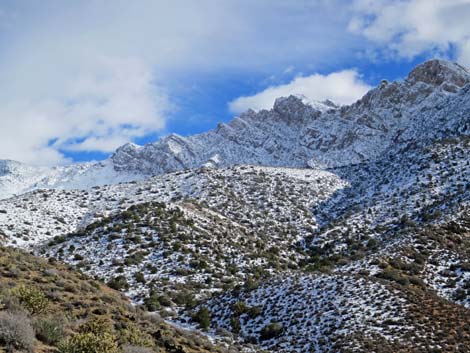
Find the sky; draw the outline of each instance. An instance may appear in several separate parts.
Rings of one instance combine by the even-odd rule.
[[[276,97],[300,94],[311,100],[331,100],[338,104],[351,104],[383,79],[400,80],[416,65],[430,58],[443,58],[470,67],[470,0],[197,0],[76,0],[0,0],[0,159],[11,159],[37,165],[58,165],[106,158],[118,147],[127,142],[143,144],[155,141],[171,132],[185,136],[206,131],[248,109],[270,109]]]

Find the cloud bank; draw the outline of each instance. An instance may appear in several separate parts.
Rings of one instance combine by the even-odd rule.
[[[148,67],[136,60],[120,60],[103,58],[92,68],[78,73],[72,78],[63,81],[59,91],[50,91],[38,89],[38,94],[14,98],[5,102],[0,107],[1,127],[0,136],[1,155],[34,164],[52,164],[69,162],[59,150],[80,151],[97,151],[110,152],[120,145],[135,137],[163,128],[165,110],[170,108],[166,94],[152,85],[152,75]]]

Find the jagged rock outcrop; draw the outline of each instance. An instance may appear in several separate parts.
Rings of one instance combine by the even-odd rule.
[[[239,164],[257,164],[277,166],[304,167],[308,166],[331,167],[360,163],[366,160],[372,160],[394,145],[429,139],[452,133],[469,131],[468,120],[470,110],[468,86],[470,75],[466,69],[457,64],[439,60],[432,60],[416,67],[403,82],[382,83],[354,104],[340,108],[331,104],[313,105],[305,103],[301,97],[292,96],[277,99],[272,110],[263,110],[257,113],[251,110],[209,132],[184,138],[175,134],[142,147],[128,145],[118,150],[111,158],[116,169],[120,171],[136,170],[146,174],[156,174],[202,166],[208,163],[217,166],[227,166]]]

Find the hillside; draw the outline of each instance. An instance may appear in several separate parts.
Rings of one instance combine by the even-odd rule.
[[[54,261],[46,261],[17,250],[0,248],[0,351],[10,352],[16,349],[23,352],[59,352],[74,352],[78,349],[93,350],[101,342],[98,352],[119,353],[139,352],[143,353],[158,352],[186,353],[195,352],[238,352],[236,347],[219,347],[211,343],[205,337],[167,325],[157,314],[147,314],[139,308],[131,305],[125,297],[95,280]]]

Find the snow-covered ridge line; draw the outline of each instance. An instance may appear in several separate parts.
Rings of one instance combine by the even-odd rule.
[[[416,67],[403,82],[383,82],[351,106],[338,107],[330,102],[317,103],[308,102],[302,97],[291,96],[277,99],[273,109],[256,112],[250,110],[229,122],[219,124],[216,129],[204,133],[186,137],[173,134],[156,142],[141,146],[129,143],[117,149],[111,157],[103,162],[79,164],[64,167],[46,168],[30,167],[13,161],[0,161],[0,199],[39,188],[84,189],[94,186],[143,179],[153,175],[202,167],[226,167],[243,164],[303,168],[309,167],[326,168],[345,166],[378,159],[387,150],[413,142],[470,133],[470,74],[466,69],[457,64],[439,60],[432,60]]]

